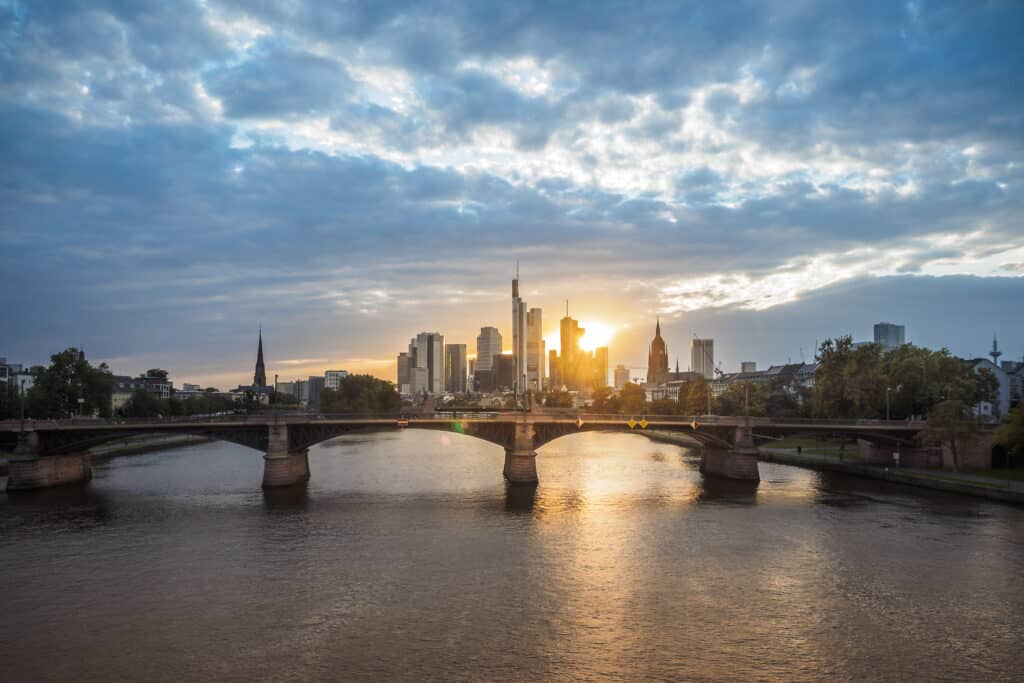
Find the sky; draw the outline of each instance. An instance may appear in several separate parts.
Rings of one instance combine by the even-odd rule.
[[[723,370],[812,358],[818,341],[843,334],[870,340],[875,321],[906,324],[908,341],[970,357],[986,354],[996,333],[1006,360],[1024,354],[1024,4],[1014,0],[950,2],[613,2],[563,3],[234,1],[0,0],[0,246],[2,253],[0,356],[32,365],[71,345],[126,375],[161,366],[177,381],[224,387],[251,382],[258,326],[262,326],[268,374],[286,380],[337,368],[395,378],[395,355],[421,330],[473,347],[480,326],[497,325],[511,347],[511,281],[518,260],[524,300],[544,310],[545,334],[553,335],[563,311],[611,330],[610,361],[641,368],[659,315],[671,358],[687,368],[690,337],[712,337]]]

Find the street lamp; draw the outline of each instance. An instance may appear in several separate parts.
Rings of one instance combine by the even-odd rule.
[[[85,400],[84,398],[80,397],[77,400],[79,407],[79,416],[82,417],[83,415],[83,408]]]
[[[25,379],[20,379],[20,398],[21,404],[20,408],[21,416],[21,431],[24,431],[25,411]]]
[[[889,421],[890,419],[890,395],[891,387],[886,387],[886,420]]]

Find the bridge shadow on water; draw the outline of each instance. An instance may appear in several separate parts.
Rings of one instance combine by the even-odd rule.
[[[298,512],[305,511],[309,506],[309,492],[306,482],[290,486],[267,488],[263,489],[264,508],[269,511],[282,512]]]
[[[505,487],[505,503],[504,508],[507,512],[516,513],[533,513],[536,503],[538,485],[512,485],[506,482]]]
[[[106,524],[114,518],[114,504],[106,495],[99,493],[86,482],[80,482],[45,489],[13,491],[0,495],[0,501],[16,511],[22,523],[34,527],[47,527],[71,530]],[[0,479],[0,485],[5,484],[4,480]]]
[[[714,477],[702,476],[695,499],[699,503],[750,505],[757,505],[759,482],[727,479]]]

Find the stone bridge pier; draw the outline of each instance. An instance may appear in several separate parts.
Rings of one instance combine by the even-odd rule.
[[[290,449],[288,429],[287,425],[281,424],[273,424],[268,427],[267,451],[264,457],[264,473],[262,483],[262,488],[289,486],[307,482],[310,478],[310,474],[308,462],[308,447]]]
[[[521,422],[517,421],[511,447],[506,446],[505,451],[504,476],[510,484],[519,485],[536,485],[538,481],[536,466],[535,438],[536,434],[533,422]]]
[[[61,485],[87,481],[92,478],[91,459],[87,453],[74,453],[58,455],[41,455],[40,441],[38,432],[31,430],[19,432],[16,447],[8,461],[8,478],[6,487],[7,491],[19,491],[40,489]]]
[[[760,482],[758,463],[758,450],[754,442],[752,432],[749,426],[741,426],[736,428],[733,435],[731,448],[720,448],[708,445],[703,448],[700,470],[702,474],[706,476]]]

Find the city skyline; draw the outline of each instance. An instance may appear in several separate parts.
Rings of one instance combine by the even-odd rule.
[[[0,353],[33,364],[68,346],[82,346],[95,358],[136,373],[157,365],[196,383],[231,386],[249,381],[247,349],[259,322],[268,331],[268,372],[302,377],[332,366],[394,378],[392,351],[414,330],[437,330],[470,346],[480,325],[497,325],[510,342],[506,287],[516,259],[523,264],[523,300],[554,312],[570,297],[575,319],[614,327],[610,361],[643,368],[651,321],[660,316],[669,348],[680,351],[692,334],[713,338],[723,367],[812,357],[815,341],[844,334],[867,340],[876,321],[901,320],[912,342],[980,357],[997,331],[1009,359],[1024,352],[1024,322],[1013,312],[1024,298],[1024,238],[1016,221],[1024,208],[1015,33],[1023,9],[1014,3],[928,5],[881,3],[870,12],[854,5],[688,9],[656,7],[630,13],[615,5],[591,5],[586,27],[566,33],[577,15],[566,8],[531,7],[509,14],[408,6],[324,8],[297,1],[288,14],[215,1],[136,12],[106,4],[51,8],[17,1],[0,7],[10,49],[3,54],[4,199],[0,215],[8,278],[18,286],[0,288],[0,305],[19,314],[0,334]],[[548,315],[545,342],[557,331]]]

